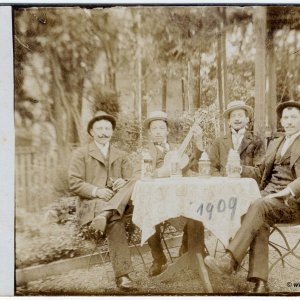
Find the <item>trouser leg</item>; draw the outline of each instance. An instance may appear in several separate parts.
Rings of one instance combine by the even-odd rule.
[[[111,261],[114,272],[116,277],[123,276],[133,271],[131,260],[130,252],[127,241],[125,228],[124,224],[122,220],[116,220],[109,223],[106,230],[107,237],[110,256]]]
[[[265,223],[260,229],[254,240],[252,242],[250,246],[249,257],[249,262],[248,281],[256,281],[256,279],[260,279],[266,281],[268,280],[268,266],[269,246],[270,224]]]
[[[155,228],[156,230],[154,234],[148,239],[148,244],[150,248],[152,256],[154,261],[161,264],[165,264],[167,260],[165,255],[163,251],[160,234],[161,234],[160,225],[157,225]]]
[[[241,262],[245,256],[250,245],[259,232],[259,231],[265,222],[269,224],[280,222],[288,222],[292,220],[295,216],[294,210],[284,205],[283,201],[275,198],[270,199],[266,198],[261,198],[252,203],[242,221],[242,225],[236,234],[234,238],[230,243],[227,249],[231,252],[233,256],[238,263],[242,263]]]

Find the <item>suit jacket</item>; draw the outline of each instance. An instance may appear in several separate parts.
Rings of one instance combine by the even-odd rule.
[[[96,187],[101,188],[105,188],[108,177],[128,179],[131,177],[131,166],[127,159],[127,153],[118,149],[111,145],[109,149],[109,157],[107,166],[104,158],[94,142],[91,143],[74,151],[71,160],[69,170],[69,182],[70,190],[80,197],[80,201],[77,204],[77,214],[81,225],[88,223],[94,218],[96,199],[92,195],[93,189]]]
[[[211,162],[212,174],[214,176],[226,176],[226,167],[229,151],[231,149],[233,149],[232,137],[231,134],[227,134],[216,139],[212,146],[210,151],[209,156]],[[241,159],[241,164],[244,165],[254,166],[257,163],[263,158],[264,152],[264,147],[263,143],[261,139],[249,132],[246,132],[239,148],[239,151]]]
[[[270,142],[266,152],[265,159],[261,161],[261,163],[254,167],[243,167],[242,176],[247,177],[252,177],[256,179],[260,184],[260,188],[264,189],[268,183],[272,175],[273,166],[275,159],[276,154],[284,138],[285,137],[280,137]],[[294,142],[291,147],[290,156],[290,168],[295,179],[287,186],[294,192],[296,198],[300,201],[300,136],[298,136]]]
[[[196,148],[194,152],[189,154],[189,162],[188,164],[182,171],[184,175],[188,175],[188,172],[191,168],[193,171],[197,171],[197,163],[199,158],[201,154],[200,150]],[[157,151],[156,147],[152,141],[148,141],[147,148],[152,158],[152,165],[154,171],[156,169],[157,157]],[[134,171],[134,179],[136,180],[140,179],[141,175],[141,163],[140,163],[135,166]],[[179,147],[181,145],[169,143],[170,147],[170,151],[171,151]],[[142,160],[142,156],[141,156],[139,161],[141,162]]]

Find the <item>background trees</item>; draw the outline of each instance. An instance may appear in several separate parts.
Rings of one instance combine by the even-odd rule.
[[[39,135],[44,130],[54,145],[64,154],[66,146],[86,141],[85,124],[94,110],[102,109],[111,113],[130,112],[140,121],[146,116],[148,110],[159,109],[166,110],[173,116],[183,111],[192,112],[205,105],[214,105],[218,110],[220,117],[228,101],[235,99],[242,99],[254,105],[255,39],[253,24],[254,7],[200,7],[122,7],[89,9],[76,7],[54,8],[25,8],[15,9],[14,15],[15,25],[15,97],[17,136],[25,143],[32,140],[32,135]],[[277,101],[290,97],[299,98],[299,72],[297,65],[299,58],[299,9],[294,7],[283,13],[281,8],[268,8],[268,35],[272,35],[275,51]],[[280,15],[280,23],[274,20]]]

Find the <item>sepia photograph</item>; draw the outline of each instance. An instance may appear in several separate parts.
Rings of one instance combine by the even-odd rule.
[[[300,6],[294,5],[105,5],[12,5],[12,17],[15,158],[14,163],[14,244],[15,296],[82,296],[139,295],[143,296],[174,295],[300,295]]]

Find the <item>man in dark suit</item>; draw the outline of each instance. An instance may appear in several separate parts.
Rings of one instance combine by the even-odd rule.
[[[154,176],[157,178],[170,177],[170,172],[169,168],[165,168],[163,167],[165,155],[170,151],[174,149],[174,145],[168,143],[167,138],[169,133],[167,113],[160,111],[155,111],[150,113],[144,124],[148,131],[149,137],[149,142],[147,148],[152,158],[152,163],[154,171]],[[148,244],[151,250],[153,261],[149,271],[149,276],[154,276],[160,274],[164,269],[167,259],[164,253],[160,237],[161,233],[160,226],[157,224],[155,234],[148,239]],[[181,249],[181,254],[187,251],[187,246],[188,242],[187,235],[187,226],[190,228],[194,228],[197,232],[196,238],[200,241],[201,247],[199,250],[204,257],[206,253],[204,245],[204,227],[202,223],[194,220],[188,220],[184,230],[183,242]],[[199,158],[203,148],[202,139],[202,131],[200,127],[194,125],[193,130],[195,144],[197,149],[189,158],[189,164],[182,170],[184,175]],[[140,169],[136,169],[135,173],[139,175]]]
[[[267,281],[268,279],[268,245],[270,226],[275,223],[288,223],[299,219],[300,211],[300,103],[292,100],[279,104],[277,108],[277,113],[285,132],[285,136],[273,140],[268,147],[265,158],[260,164],[254,167],[243,166],[242,171],[242,176],[255,178],[260,184],[262,198],[256,200],[250,207],[243,219],[241,227],[234,238],[229,244],[226,255],[218,260],[211,257],[206,257],[205,262],[208,267],[218,272],[229,274],[233,272],[237,265],[240,264],[247,253],[249,246],[250,250],[248,280],[256,282],[254,292],[263,293],[268,291]]]
[[[112,116],[102,111],[98,111],[93,118],[89,121],[87,131],[93,138],[93,142],[74,151],[70,164],[69,171],[69,183],[71,191],[78,195],[80,198],[77,204],[77,212],[78,220],[80,225],[90,224],[95,229],[106,233],[108,241],[110,256],[116,279],[116,283],[118,287],[124,290],[130,290],[134,288],[133,284],[128,275],[132,270],[131,260],[124,225],[122,221],[122,217],[127,204],[130,199],[132,182],[126,182],[132,175],[130,164],[127,159],[127,153],[116,148],[109,143],[116,125],[116,119]]]
[[[241,160],[241,164],[246,165],[253,166],[263,158],[264,152],[264,146],[262,141],[256,136],[245,130],[249,122],[249,118],[252,114],[252,108],[244,103],[243,101],[237,100],[229,103],[224,113],[224,117],[228,120],[228,124],[230,128],[230,133],[216,139],[211,148],[209,155],[211,163],[212,171],[212,176],[226,176],[226,167],[228,156],[230,149],[238,150]]]

